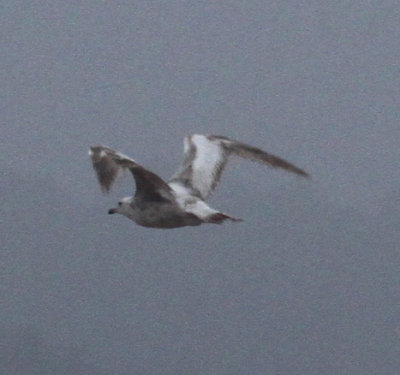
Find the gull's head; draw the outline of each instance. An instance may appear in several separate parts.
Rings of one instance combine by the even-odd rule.
[[[132,199],[131,197],[127,197],[122,199],[118,202],[118,206],[114,208],[112,208],[108,210],[108,214],[114,214],[116,213],[121,214],[127,216],[132,212],[134,208],[132,204]]]

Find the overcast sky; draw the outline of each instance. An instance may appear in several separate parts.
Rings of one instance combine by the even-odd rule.
[[[1,250],[0,372],[6,374],[219,374],[396,375],[400,366],[400,171],[400,6],[398,1],[302,1],[149,1],[4,1],[0,2],[1,120]],[[87,156],[88,146],[102,143],[125,153],[166,179],[171,176],[181,161],[183,136],[194,132],[223,135],[257,146],[289,160],[313,175],[311,181],[243,161],[231,161],[210,204],[246,221],[171,230],[156,230],[139,227],[122,216],[108,216],[106,211],[122,197],[133,194],[133,181],[127,173],[109,196],[102,196]]]

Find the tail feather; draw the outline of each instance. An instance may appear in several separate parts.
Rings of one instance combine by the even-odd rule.
[[[217,212],[208,217],[207,222],[217,224],[221,224],[226,220],[228,219],[234,222],[242,222],[243,220],[244,219],[233,217],[231,216],[221,212]]]

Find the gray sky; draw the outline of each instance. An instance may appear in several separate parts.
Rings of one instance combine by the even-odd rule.
[[[398,165],[400,158],[400,6],[397,1],[137,1],[52,1],[30,2],[15,0],[0,3],[1,67],[1,193],[3,203],[1,217],[1,279],[0,372],[10,374],[294,374],[369,374],[396,375],[400,366],[400,278],[399,274],[400,176]],[[182,137],[193,132],[218,134],[236,138],[286,158],[313,174],[311,182],[242,161],[231,162],[211,202],[216,207],[245,219],[244,223],[161,231],[142,228],[121,217],[110,217],[105,213],[122,196],[131,195],[133,182],[128,174],[109,197],[102,196],[86,154],[89,145],[100,143],[116,148],[167,179],[177,167],[182,155]]]

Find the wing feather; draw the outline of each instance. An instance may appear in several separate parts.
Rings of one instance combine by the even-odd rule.
[[[115,180],[122,169],[129,169],[135,179],[136,187],[135,197],[139,197],[153,201],[163,201],[173,199],[173,195],[168,184],[158,176],[137,163],[132,159],[105,146],[95,146],[90,148],[89,154],[91,157],[94,169],[96,173],[100,186],[105,193],[109,192]]]
[[[293,164],[283,159],[272,154],[266,152],[258,148],[250,146],[246,144],[230,140],[226,142],[227,147],[236,155],[246,159],[261,163],[276,168],[281,168],[293,173],[295,173],[304,177],[309,177],[308,173],[301,169],[297,167]]]
[[[184,160],[179,170],[172,178],[169,182],[181,184],[193,194],[205,199],[211,194],[218,184],[223,171],[230,156],[234,155],[277,168],[281,168],[305,177],[309,177],[305,171],[285,160],[255,147],[220,136],[211,135],[207,136],[194,134],[185,138],[184,143]]]
[[[180,169],[172,178],[170,182],[179,183],[189,190],[191,194],[198,196],[204,199],[208,197],[217,185],[227,160],[229,152],[226,148],[221,146],[220,140],[212,140],[206,136],[197,134],[186,137],[184,141],[184,160]]]
[[[89,154],[92,160],[93,167],[95,171],[101,188],[104,193],[108,193],[110,190],[121,170],[121,168],[114,159],[115,151],[105,146],[94,146],[90,147]]]

